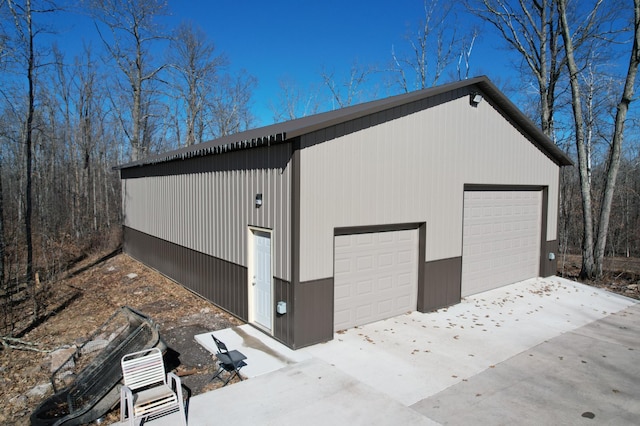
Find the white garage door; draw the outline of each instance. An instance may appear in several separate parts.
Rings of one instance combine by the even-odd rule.
[[[539,267],[542,203],[542,191],[465,191],[464,196],[464,219],[463,238],[462,283],[461,293],[463,297],[530,278],[539,276]]]
[[[334,330],[338,331],[416,310],[417,300],[418,244],[418,230],[404,230],[385,232],[335,236],[334,301]]]

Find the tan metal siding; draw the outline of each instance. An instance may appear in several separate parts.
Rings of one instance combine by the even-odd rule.
[[[289,148],[286,144],[270,148],[268,154],[266,149],[247,150],[228,157],[260,155],[269,156],[274,163],[286,165],[282,167],[266,167],[250,170],[232,167],[227,170],[156,176],[123,180],[125,226],[174,243],[238,265],[247,266],[247,238],[248,226],[255,226],[274,230],[274,276],[286,280],[290,280],[290,168],[288,164]],[[256,193],[263,193],[263,205],[259,208],[254,207]]]
[[[305,281],[333,276],[332,253],[333,229],[337,227],[362,226],[390,223],[427,222],[425,261],[460,257],[462,253],[463,184],[549,186],[547,240],[556,239],[558,166],[521,134],[486,100],[475,108],[470,106],[467,95],[403,117],[313,146],[313,139],[323,135],[303,136],[300,160],[300,280]]]

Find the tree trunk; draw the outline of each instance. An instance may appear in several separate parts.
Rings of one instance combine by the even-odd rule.
[[[28,34],[28,76],[28,107],[25,133],[26,170],[25,205],[25,232],[27,247],[27,255],[26,276],[28,283],[33,284],[33,247],[32,224],[32,139],[35,96],[34,91],[34,69],[35,65],[34,48],[34,37],[32,25],[31,4],[30,0],[26,1],[26,14]]]
[[[2,176],[2,168],[1,157],[0,160],[0,288],[4,289],[5,277],[5,249],[6,245],[5,241],[4,222],[4,201],[3,197]]]
[[[575,131],[575,140],[577,148],[581,195],[583,212],[582,267],[580,273],[580,278],[593,278],[595,274],[593,231],[593,225],[591,187],[588,177],[588,157],[585,143],[584,124],[581,102],[581,95],[578,77],[579,70],[575,60],[573,44],[568,25],[566,13],[566,0],[558,0],[557,5],[560,21],[561,32],[564,42],[572,96],[572,102]]]
[[[601,278],[603,271],[603,263],[613,198],[617,176],[620,165],[623,137],[627,113],[634,94],[634,89],[640,58],[640,0],[634,0],[634,38],[623,93],[617,107],[614,130],[606,173],[606,180],[602,203],[599,226],[594,256],[595,258],[596,275]]]
[[[26,0],[24,12],[26,23],[26,36],[28,95],[28,105],[24,133],[25,165],[25,215],[24,222],[27,251],[26,270],[26,278],[28,287],[31,291],[31,296],[33,304],[33,317],[36,318],[38,314],[38,307],[34,279],[33,256],[32,213],[32,141],[35,97],[34,82],[35,59],[34,52],[34,35],[32,19],[31,0]]]

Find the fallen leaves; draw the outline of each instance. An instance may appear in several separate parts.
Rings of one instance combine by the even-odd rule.
[[[82,342],[120,306],[128,305],[150,316],[159,326],[161,331],[184,325],[184,320],[212,322],[224,317],[227,322],[239,323],[236,319],[225,313],[206,300],[125,255],[119,255],[87,268],[95,258],[78,265],[76,274],[51,286],[51,297],[64,299],[71,289],[80,293],[67,306],[23,336],[21,340],[32,344],[27,346],[46,351]],[[49,372],[46,353],[10,349],[0,350],[0,399],[5,402],[0,419],[1,424],[28,424],[28,417],[32,411],[42,400],[42,396],[29,396],[29,391],[38,385],[49,383]]]

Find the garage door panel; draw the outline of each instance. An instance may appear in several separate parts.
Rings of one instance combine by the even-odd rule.
[[[335,273],[344,273],[348,272],[351,268],[351,264],[350,260],[346,259],[348,260],[337,260],[334,265]]]
[[[366,280],[362,281],[357,282],[357,296],[360,297],[365,297],[370,296],[373,292],[373,282],[370,280]]]
[[[393,291],[393,277],[391,276],[383,276],[378,279],[378,288],[377,290],[381,292],[388,291]]]
[[[417,230],[411,230],[337,236],[335,238],[335,314],[334,319],[335,331],[391,317],[417,308],[417,251],[418,247]],[[350,264],[349,268],[343,267]]]
[[[394,262],[394,258],[393,254],[382,254],[378,256],[378,265],[382,268],[388,268],[393,266]]]
[[[374,263],[374,260],[372,255],[365,255],[357,258],[357,269],[358,271],[367,270],[371,269]]]
[[[462,281],[462,297],[533,277],[538,276],[541,227],[542,191],[467,191],[464,196],[463,262]]]

